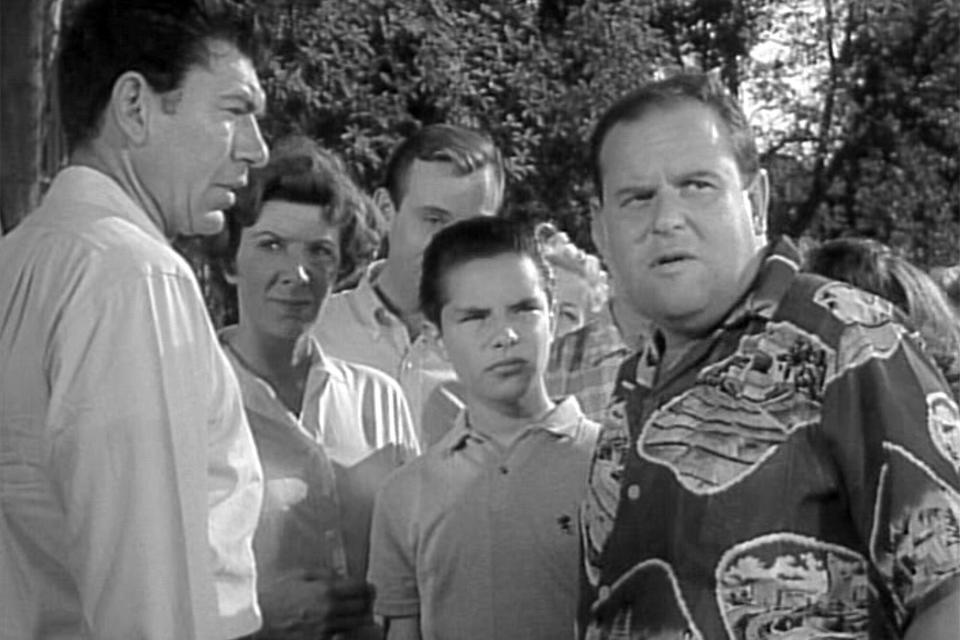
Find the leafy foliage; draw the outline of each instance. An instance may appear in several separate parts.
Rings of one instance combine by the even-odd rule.
[[[682,67],[719,71],[726,84],[741,96],[756,126],[764,164],[773,176],[772,229],[809,241],[851,234],[871,236],[893,245],[922,267],[960,262],[960,31],[960,5],[952,0],[655,0],[418,0],[275,0],[262,6],[261,19],[269,38],[265,67],[260,70],[270,105],[263,127],[271,140],[292,132],[305,133],[344,157],[368,191],[379,185],[379,171],[393,147],[416,127],[433,122],[455,122],[489,129],[508,160],[510,213],[536,221],[551,219],[580,246],[592,249],[587,212],[593,188],[585,143],[597,118],[616,98],[645,81]],[[202,258],[196,242],[180,246],[197,269],[217,323],[235,318],[234,303]]]
[[[272,109],[264,126],[272,138],[294,130],[311,135],[346,158],[365,188],[374,188],[389,150],[416,126],[441,120],[488,128],[508,157],[512,213],[537,220],[552,219],[582,246],[591,247],[586,211],[592,191],[585,142],[597,117],[617,96],[671,68],[717,69],[730,88],[739,93],[754,113],[765,161],[775,178],[773,226],[777,231],[826,237],[849,233],[871,235],[898,246],[921,265],[957,262],[960,195],[958,164],[959,5],[951,0],[718,0],[714,1],[518,0],[354,0],[276,0],[262,13],[273,53],[262,73]]]
[[[389,0],[359,0],[349,3],[326,1],[278,4],[262,18],[271,36],[273,55],[262,74],[271,110],[264,127],[272,138],[292,131],[304,132],[342,154],[355,169],[361,183],[368,188],[378,185],[378,173],[391,149],[416,126],[443,121],[482,127],[490,131],[507,158],[513,214],[537,219],[556,218],[580,243],[589,244],[586,215],[589,191],[585,141],[593,120],[616,96],[652,76],[664,51],[659,38],[647,24],[648,9],[639,3],[591,1],[571,10],[562,23],[545,30],[536,3],[502,2],[409,2]]]

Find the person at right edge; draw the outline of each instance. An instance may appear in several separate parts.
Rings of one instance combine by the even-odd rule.
[[[890,303],[848,285],[799,271],[800,255],[788,239],[766,243],[768,185],[743,109],[713,75],[685,74],[643,86],[615,103],[601,118],[590,142],[597,190],[592,223],[593,237],[626,300],[654,323],[653,337],[622,365],[590,469],[590,487],[580,515],[584,556],[578,626],[582,638],[717,638],[822,637],[857,639],[956,639],[960,625],[960,425],[957,406],[937,368],[896,318]]]

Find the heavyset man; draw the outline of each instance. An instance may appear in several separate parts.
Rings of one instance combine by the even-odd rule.
[[[93,0],[82,5],[63,37],[59,60],[60,107],[70,150],[70,164],[56,177],[42,205],[0,242],[0,627],[4,638],[228,639],[250,633],[260,625],[251,542],[261,503],[261,471],[234,374],[219,347],[191,267],[169,246],[172,236],[216,233],[251,167],[265,163],[268,153],[256,120],[265,98],[251,60],[251,31],[237,15],[191,1]]]
[[[432,340],[422,332],[423,318],[419,308],[418,291],[423,250],[436,232],[454,222],[471,217],[496,215],[503,201],[504,169],[500,153],[487,134],[458,126],[438,124],[419,129],[396,149],[387,164],[385,185],[373,194],[377,204],[392,221],[387,258],[371,265],[356,288],[335,294],[327,301],[315,326],[315,334],[326,352],[332,356],[378,368],[398,380],[405,392],[423,446],[438,440],[462,407],[463,392],[448,361]]]
[[[755,638],[787,632],[853,638],[955,638],[960,624],[960,413],[937,369],[894,317],[890,304],[840,283],[798,272],[799,256],[788,241],[766,245],[767,181],[742,109],[713,76],[682,75],[644,87],[614,104],[601,119],[591,141],[598,194],[593,213],[593,238],[609,264],[620,295],[654,322],[654,337],[622,367],[591,466],[591,485],[581,518],[585,558],[579,629],[586,638]]]

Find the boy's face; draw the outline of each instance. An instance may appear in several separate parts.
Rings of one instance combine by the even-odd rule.
[[[452,268],[444,278],[445,303],[440,314],[441,339],[451,363],[466,389],[469,401],[486,404],[506,414],[528,413],[545,396],[543,377],[548,358],[551,339],[551,314],[544,281],[535,263],[529,256],[512,253],[504,253],[491,257],[472,260]]]

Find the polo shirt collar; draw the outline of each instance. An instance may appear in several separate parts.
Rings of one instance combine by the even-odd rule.
[[[387,263],[382,259],[373,262],[365,270],[363,275],[357,285],[355,293],[365,313],[364,321],[369,325],[380,328],[393,326],[403,322],[385,304],[374,288],[374,283]]]
[[[575,396],[568,396],[561,401],[539,421],[532,422],[524,428],[524,433],[536,429],[543,430],[560,438],[564,437],[575,438],[584,415]],[[478,443],[486,443],[490,437],[471,428],[468,419],[468,408],[464,408],[458,415],[452,429],[438,442],[438,447],[446,453],[451,454],[461,448],[471,440]]]
[[[789,238],[783,236],[765,249],[766,256],[763,260],[757,275],[747,294],[733,307],[715,331],[738,327],[755,318],[772,319],[781,301],[793,282],[802,262],[799,251]],[[660,361],[665,344],[660,329],[654,329],[652,340],[647,340],[640,352],[637,378],[645,380],[651,376],[643,372],[654,369]]]

